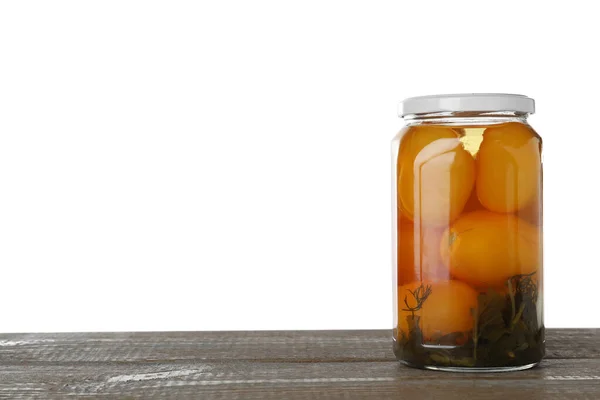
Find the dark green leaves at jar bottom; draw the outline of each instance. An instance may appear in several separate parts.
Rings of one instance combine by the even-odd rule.
[[[398,358],[418,367],[431,366],[460,367],[505,367],[525,365],[539,362],[544,355],[544,328],[538,323],[538,286],[533,278],[534,274],[514,276],[507,281],[507,294],[502,294],[490,289],[478,296],[477,310],[472,310],[474,321],[473,329],[470,333],[455,332],[425,341],[420,328],[420,316],[407,316],[409,332],[400,331],[394,345],[394,350]]]

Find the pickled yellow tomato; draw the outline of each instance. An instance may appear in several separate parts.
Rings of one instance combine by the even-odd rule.
[[[475,179],[475,162],[470,153],[465,150],[459,138],[459,133],[451,128],[440,126],[425,126],[410,127],[401,140],[400,145],[397,169],[398,187],[398,206],[403,215],[416,223],[439,226],[446,225],[457,217],[463,209],[471,193]]]
[[[494,213],[486,210],[481,210],[461,215],[445,232],[442,237],[440,249],[441,259],[448,268],[452,276],[473,286],[483,288],[494,287],[503,287],[509,278],[516,275],[533,273],[541,269],[542,255],[541,231],[539,227],[533,225],[511,214]]]
[[[447,280],[449,276],[449,271],[442,263],[439,250],[441,237],[444,229],[439,227],[416,226],[411,222],[403,218],[399,218],[397,236],[398,242],[398,274],[397,272],[398,286],[419,280],[426,280],[430,281]]]
[[[484,207],[491,211],[502,213],[514,212],[525,207],[535,200],[535,195],[539,192],[541,183],[541,139],[529,126],[521,123],[509,123],[487,128],[484,132],[482,141],[476,159],[477,170],[476,179],[476,187],[478,199]]]
[[[412,316],[411,308],[416,308],[418,304],[414,294],[421,287],[421,295],[425,288],[429,287],[431,291],[419,310],[414,311],[415,317],[419,317],[419,326],[426,341],[433,338],[456,332],[467,332],[473,328],[473,315],[472,310],[476,309],[478,293],[468,285],[459,281],[452,280],[440,282],[415,282],[399,287],[398,294],[398,329],[408,336],[410,330],[409,321]]]

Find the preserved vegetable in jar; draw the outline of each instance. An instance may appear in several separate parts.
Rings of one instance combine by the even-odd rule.
[[[540,185],[541,155],[539,138],[529,126],[519,123],[508,123],[486,128],[477,156],[477,196],[483,206],[492,211],[503,213],[514,212],[525,207],[533,201]]]
[[[536,366],[544,356],[542,224],[542,139],[528,123],[527,118],[534,110],[533,100],[524,96],[499,94],[467,94],[417,97],[405,100],[402,105],[402,116],[407,124],[393,140],[394,239],[394,352],[399,360],[413,367],[449,370],[487,371],[519,370]]]
[[[400,153],[398,160],[398,179],[404,183],[398,186],[398,204],[404,216],[413,221],[417,218],[419,223],[429,226],[440,226],[452,221],[460,214],[470,196],[475,177],[475,161],[469,152],[465,150],[460,140],[460,134],[452,128],[437,126],[424,126],[415,128],[409,128],[401,140]]]

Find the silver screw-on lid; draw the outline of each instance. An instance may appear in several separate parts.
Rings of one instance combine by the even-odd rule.
[[[400,104],[399,113],[402,117],[413,114],[421,114],[441,112],[483,112],[504,111],[533,114],[535,111],[535,105],[534,100],[524,95],[510,94],[482,93],[470,93],[466,94],[454,94],[438,95],[414,97],[406,99]]]

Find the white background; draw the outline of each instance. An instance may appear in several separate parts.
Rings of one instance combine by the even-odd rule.
[[[600,222],[598,100],[600,89],[598,46],[600,27],[591,1],[552,2],[376,1],[145,1],[2,1],[0,9],[0,331],[52,331],[391,328],[392,320],[390,248],[390,140],[403,123],[396,116],[397,101],[409,96],[459,92],[515,92],[536,98],[538,113],[529,120],[545,139],[545,248],[546,324],[551,327],[600,327],[598,304],[599,259],[598,226]]]

